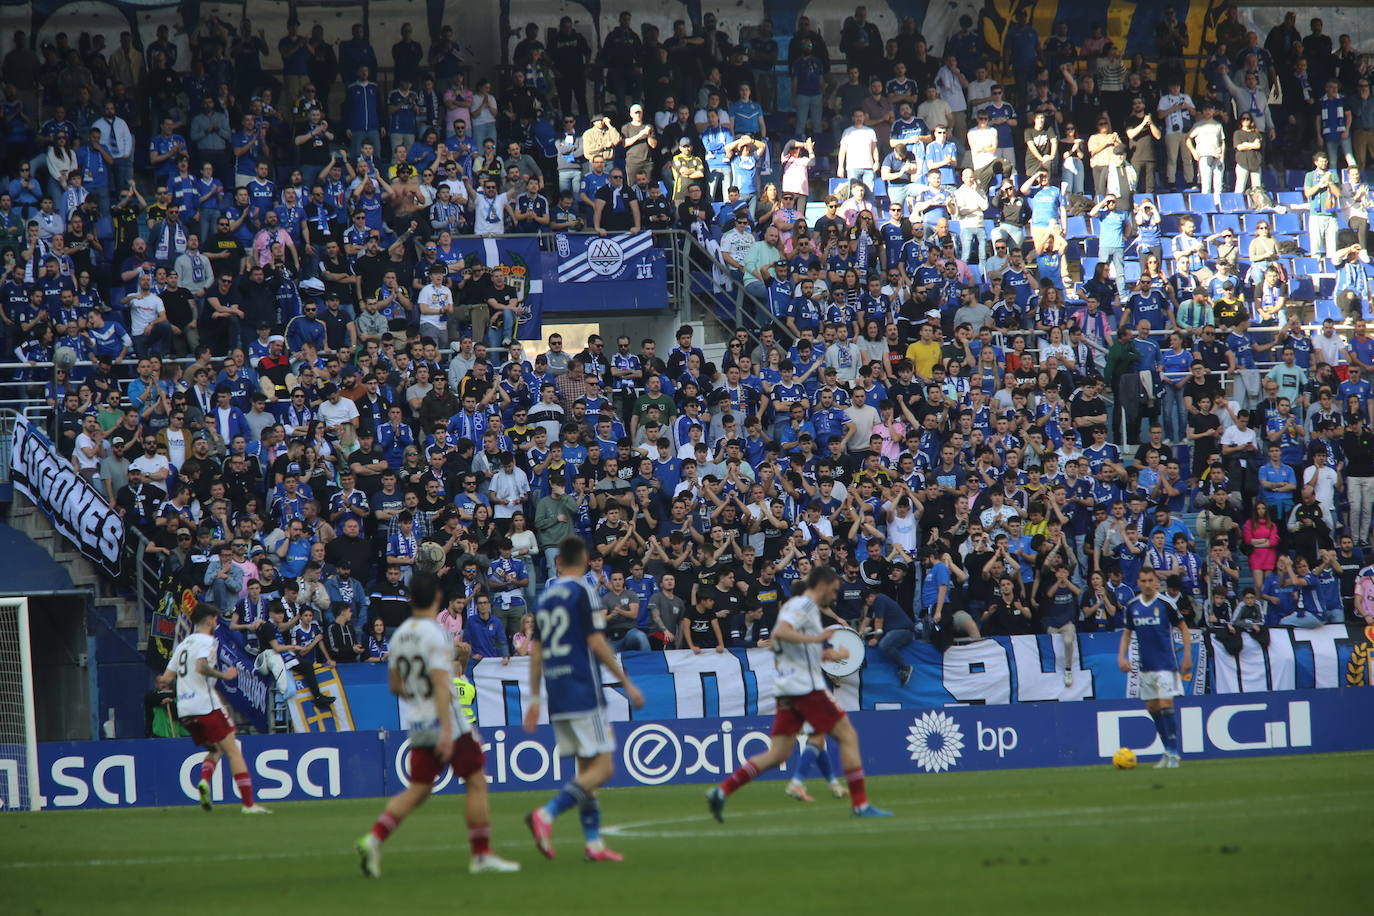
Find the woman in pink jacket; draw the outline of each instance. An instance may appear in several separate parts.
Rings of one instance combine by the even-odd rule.
[[[1254,507],[1252,518],[1243,525],[1241,536],[1242,544],[1249,546],[1249,562],[1253,578],[1254,587],[1259,591],[1267,575],[1275,569],[1277,561],[1279,533],[1277,527],[1270,517],[1267,505],[1258,501]]]

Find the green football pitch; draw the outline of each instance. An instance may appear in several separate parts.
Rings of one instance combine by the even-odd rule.
[[[243,817],[228,803],[207,814],[196,807],[0,815],[0,897],[11,914],[216,913],[365,913],[389,916],[415,910],[497,916],[504,914],[830,914],[873,913],[964,914],[1090,913],[1325,914],[1371,912],[1368,854],[1374,835],[1374,753],[1185,762],[1179,770],[1118,772],[1106,767],[871,778],[870,797],[897,815],[894,819],[855,819],[813,779],[814,804],[785,798],[781,781],[756,782],[730,800],[724,826],[709,819],[700,787],[618,788],[601,796],[607,843],[627,856],[621,865],[584,863],[575,812],[556,825],[557,859],[548,862],[535,853],[521,819],[546,793],[493,794],[495,851],[523,863],[521,874],[470,876],[460,797],[434,799],[387,842],[381,881],[362,879],[352,847],[381,807],[374,799],[276,805],[272,817]]]

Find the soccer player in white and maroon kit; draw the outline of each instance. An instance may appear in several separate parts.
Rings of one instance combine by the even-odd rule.
[[[413,574],[409,588],[413,615],[398,627],[389,642],[388,671],[391,692],[399,697],[402,724],[409,732],[409,786],[391,799],[368,833],[355,843],[364,876],[380,877],[381,845],[403,820],[431,796],[434,783],[449,769],[465,782],[465,813],[472,856],[469,872],[519,872],[520,865],[494,855],[490,849],[490,823],[487,785],[480,739],[463,713],[452,688],[455,668],[453,640],[436,620],[442,591],[434,574],[422,572]]]
[[[235,727],[224,712],[222,701],[212,683],[217,680],[232,680],[239,676],[235,665],[219,671],[213,664],[218,655],[217,641],[213,634],[220,611],[211,605],[201,604],[192,611],[191,622],[194,632],[175,646],[166,669],[158,678],[158,686],[165,689],[175,682],[176,686],[178,718],[196,744],[207,749],[198,786],[201,807],[208,811],[212,808],[210,780],[221,757],[227,755],[244,814],[267,814],[270,810],[254,803],[252,781],[235,734]]]
[[[784,604],[773,631],[776,670],[777,706],[770,749],[750,759],[707,795],[708,807],[715,818],[721,822],[727,797],[757,776],[787,761],[805,724],[811,725],[816,735],[832,735],[838,744],[854,815],[864,817],[888,817],[892,814],[868,803],[857,733],[826,687],[820,662],[841,659],[843,651],[824,646],[833,632],[821,626],[821,608],[832,605],[838,589],[839,577],[831,567],[822,566],[814,568],[805,581],[804,591]]]

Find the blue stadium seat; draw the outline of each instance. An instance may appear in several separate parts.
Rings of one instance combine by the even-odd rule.
[[[1173,250],[1173,244],[1172,237],[1167,235],[1162,237],[1161,241],[1161,245],[1163,256],[1163,260],[1167,262],[1172,261],[1174,257]]]
[[[1291,206],[1299,205],[1305,203],[1305,199],[1302,191],[1280,191],[1275,196],[1276,203]],[[1298,182],[1300,187],[1301,181]]]
[[[1329,299],[1334,298],[1335,294],[1336,280],[1335,276],[1321,276],[1316,278],[1317,299]]]
[[[1135,259],[1130,259],[1125,262],[1125,278],[1127,283],[1135,283],[1140,279],[1141,273],[1141,265],[1139,261]]]
[[[1303,187],[1306,171],[1290,169],[1286,172],[1284,186],[1288,188],[1299,188]]]
[[[1292,270],[1295,275],[1308,275],[1320,272],[1321,266],[1319,259],[1309,257],[1296,257],[1293,261]]]
[[[1272,225],[1274,214],[1263,212],[1248,212],[1242,215],[1242,222],[1244,230],[1248,233],[1255,233],[1257,225],[1262,222]]]
[[[1066,220],[1066,234],[1071,239],[1086,238],[1090,233],[1087,226],[1086,218],[1082,216],[1068,216]]]
[[[1221,209],[1226,212],[1239,212],[1249,210],[1243,194],[1225,192],[1220,195]]]
[[[1306,275],[1298,275],[1291,278],[1289,285],[1289,294],[1288,298],[1301,301],[1311,301],[1317,298],[1315,285],[1312,278]]]
[[[1343,320],[1343,316],[1339,308],[1333,300],[1325,299],[1318,299],[1314,305],[1314,321],[1321,322],[1329,318],[1339,323]]]
[[[1210,194],[1193,193],[1188,195],[1189,207],[1192,211],[1201,214],[1213,213],[1218,211],[1217,201],[1214,195]]]
[[[1090,236],[1081,240],[1083,247],[1084,255],[1095,258],[1099,256],[1099,237],[1095,235]]]
[[[1295,212],[1273,214],[1273,234],[1277,236],[1295,236],[1303,233],[1303,224]]]
[[[1081,276],[1084,281],[1091,278],[1099,261],[1097,257],[1085,257],[1081,259]]]
[[[1157,202],[1158,209],[1165,214],[1177,214],[1185,211],[1187,207],[1185,195],[1181,193],[1164,193],[1158,195]]]
[[[1256,237],[1255,235],[1241,233],[1239,240],[1239,246],[1243,256],[1249,251],[1249,247]]]
[[[1233,213],[1213,213],[1211,216],[1212,232],[1219,232],[1228,228],[1238,235],[1240,234],[1241,226],[1239,217]]]
[[[983,270],[981,264],[969,264],[968,268],[975,284],[981,285],[983,282]]]

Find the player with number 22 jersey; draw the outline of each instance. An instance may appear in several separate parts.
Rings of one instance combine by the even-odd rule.
[[[606,713],[599,668],[604,666],[619,683],[636,709],[644,704],[642,696],[621,668],[603,632],[605,624],[599,600],[585,580],[587,565],[586,545],[578,538],[567,538],[560,544],[556,561],[558,576],[547,585],[535,612],[535,633],[531,643],[529,684],[530,700],[523,722],[527,731],[533,731],[540,720],[541,690],[547,685],[549,719],[553,725],[559,753],[576,758],[576,775],[546,804],[525,817],[538,851],[553,859],[552,824],[559,815],[577,806],[585,837],[584,858],[594,862],[619,862],[624,857],[606,847],[600,836],[600,812],[597,791],[613,774],[614,735]]]

